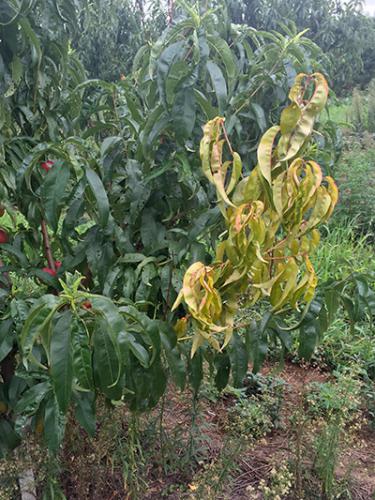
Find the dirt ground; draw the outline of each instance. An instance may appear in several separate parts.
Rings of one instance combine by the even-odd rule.
[[[125,499],[158,500],[164,498],[175,500],[184,498],[197,499],[202,498],[202,490],[198,489],[199,481],[225,450],[228,444],[227,427],[228,409],[234,404],[235,398],[229,394],[216,401],[200,399],[197,424],[197,428],[201,435],[202,457],[191,470],[191,464],[186,464],[186,472],[162,470],[159,460],[152,461],[142,472],[147,487],[141,495],[126,495],[123,490],[123,473],[113,465],[102,444],[98,445],[102,450],[99,473],[97,459],[98,449],[92,448],[92,443],[82,450],[80,444],[74,451],[74,443],[67,443],[62,479],[68,499],[86,499],[94,500]],[[255,500],[265,498],[256,492],[260,481],[267,480],[273,467],[284,461],[295,462],[296,452],[296,422],[291,417],[302,404],[306,386],[312,382],[326,382],[329,378],[329,373],[323,372],[316,368],[304,367],[286,362],[284,370],[276,375],[285,382],[284,397],[280,421],[277,428],[260,440],[241,443],[239,449],[233,451],[233,460],[236,466],[231,466],[222,488],[211,496],[209,492],[203,496],[208,499]],[[349,446],[343,450],[337,471],[337,479],[347,479],[352,500],[375,500],[375,434],[366,424],[359,427]],[[170,388],[165,401],[163,423],[166,433],[171,437],[178,428],[179,442],[189,443],[188,435],[191,424],[191,394],[187,391],[181,393]],[[300,456],[300,469],[303,475],[311,468],[311,458],[303,450]],[[306,451],[315,428],[310,427],[302,430],[301,440]],[[310,486],[315,493],[304,498],[318,499],[323,498],[312,479]],[[274,368],[270,364],[263,369],[263,375],[268,373]],[[300,500],[294,495],[283,498]],[[181,460],[176,450],[175,460]],[[94,475],[102,475],[100,482]],[[93,488],[87,486],[90,482],[95,484]],[[303,485],[311,480],[307,476]],[[187,450],[180,449],[181,455]],[[84,473],[85,466],[89,473]]]

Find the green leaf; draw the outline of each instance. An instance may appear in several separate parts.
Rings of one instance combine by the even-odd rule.
[[[234,87],[236,82],[237,71],[237,67],[234,52],[231,50],[226,41],[218,36],[208,35],[207,38],[208,43],[216,50],[217,54],[222,60],[224,64],[227,75],[228,84],[230,92],[234,91]]]
[[[29,41],[32,49],[31,53],[31,57],[33,66],[36,66],[40,61],[42,57],[42,51],[39,38],[35,32],[32,28],[29,21],[25,16],[19,22],[20,27],[21,27],[24,34],[25,34]]]
[[[193,88],[186,88],[188,89],[183,89],[177,94],[172,111],[174,129],[177,139],[189,138],[191,135],[195,125],[196,113],[196,106]]]
[[[65,414],[69,406],[72,391],[73,371],[72,346],[71,341],[71,327],[72,317],[70,311],[66,311],[61,315],[53,329],[50,347],[50,358],[52,383],[58,404],[61,412]]]
[[[144,367],[148,367],[150,362],[150,358],[148,353],[146,349],[144,348],[142,344],[140,344],[132,334],[127,334],[126,338],[126,342],[129,347],[131,351],[141,364]]]
[[[151,366],[155,360],[160,357],[161,345],[161,340],[158,326],[157,322],[152,322],[148,325],[147,326],[146,331],[147,335],[150,340],[151,344],[151,353],[152,351],[151,359],[149,363]]]
[[[247,372],[248,368],[248,353],[245,345],[240,336],[237,332],[234,332],[231,341],[229,350],[230,362],[231,367],[232,371],[233,383],[234,387],[241,387],[245,376]]]
[[[14,340],[12,333],[12,328],[13,324],[12,320],[2,320],[0,324],[0,362],[6,357],[13,348]]]
[[[15,407],[15,414],[20,414],[31,415],[35,414],[40,404],[48,392],[51,388],[50,383],[48,382],[42,382],[33,386],[24,393],[17,403]]]
[[[319,323],[315,320],[309,322],[302,325],[300,329],[299,346],[298,353],[300,357],[306,360],[310,359],[318,342],[320,329]]]
[[[40,191],[41,201],[43,205],[47,221],[56,233],[60,216],[64,201],[67,195],[66,188],[70,179],[70,169],[60,161],[55,163],[45,177]]]
[[[54,394],[50,392],[50,396],[47,400],[45,408],[44,421],[44,438],[49,449],[53,452],[57,452],[63,440],[65,429],[66,420],[63,415],[59,410],[59,406],[56,399]]]
[[[94,393],[90,392],[78,392],[78,391],[74,393],[74,399],[76,404],[75,409],[75,414],[77,419],[80,424],[86,431],[90,436],[94,436],[96,431],[95,401],[95,397]]]
[[[119,262],[124,263],[139,263],[146,259],[146,257],[144,254],[138,253],[127,253],[129,254],[124,254],[119,260]]]
[[[229,355],[226,351],[225,353],[221,353],[217,354],[214,361],[215,365],[217,371],[215,377],[215,385],[219,391],[223,390],[228,384],[231,366]]]
[[[1,250],[6,252],[16,257],[18,260],[21,266],[25,268],[29,266],[28,261],[26,255],[17,248],[11,245],[6,243],[2,243],[1,246]]]
[[[261,132],[263,132],[267,127],[267,121],[264,110],[260,105],[256,103],[252,103],[251,105],[251,109],[252,109],[256,118],[257,124]]]
[[[117,349],[114,345],[112,338],[109,332],[109,325],[105,320],[100,319],[96,321],[93,336],[93,343],[94,351],[93,355],[94,371],[95,380],[98,386],[109,399],[118,400],[122,397],[122,387],[120,382],[121,370],[121,365]]]
[[[189,377],[190,383],[195,393],[197,395],[203,378],[203,359],[202,354],[200,350],[197,350],[193,358],[190,359],[189,364]]]
[[[248,352],[249,357],[253,363],[253,372],[256,373],[259,371],[264,361],[268,351],[268,342],[266,329],[269,321],[270,321],[271,316],[268,312],[259,323],[253,320],[248,328],[245,332],[246,340],[246,344]]]
[[[337,291],[332,289],[327,289],[329,290],[326,290],[324,295],[326,308],[327,308],[328,316],[328,320],[330,324],[332,323],[334,319],[338,309],[340,302],[340,295]]]
[[[10,422],[4,419],[5,418],[0,418],[0,458],[5,458],[8,452],[14,449],[20,444],[21,440],[20,436],[15,432]]]
[[[178,351],[177,348],[172,349],[168,348],[165,348],[165,353],[170,370],[171,377],[173,381],[179,389],[183,390],[185,388],[186,378],[186,369],[185,364]]]
[[[109,214],[109,203],[106,191],[101,180],[95,171],[90,168],[86,168],[86,177],[92,194],[96,201],[99,216],[98,221],[101,227],[105,228],[108,222]]]
[[[57,296],[49,295],[44,297],[44,301],[38,304],[32,309],[23,326],[20,337],[20,345],[24,356],[28,357],[38,336],[41,337],[45,331],[49,329],[53,316],[56,311]]]
[[[92,362],[92,353],[90,347],[90,340],[86,331],[80,321],[77,320],[72,323],[72,335],[73,357],[73,373],[77,380],[79,386],[83,389],[93,389],[94,385],[93,383]]]
[[[157,358],[156,360],[150,368],[150,389],[149,408],[155,407],[159,400],[164,393],[166,388],[167,382],[167,377],[165,372],[160,358]]]
[[[214,118],[218,115],[218,109],[211,104],[211,103],[204,94],[197,89],[194,89],[194,93],[196,101],[201,108],[202,110],[205,114],[207,119],[210,120]]]
[[[143,154],[146,158],[150,151],[152,145],[154,141],[159,135],[163,129],[167,124],[169,120],[165,113],[162,105],[158,104],[153,111],[149,114],[147,119],[144,125],[139,137],[141,145],[143,149]],[[139,151],[138,156],[142,156]]]
[[[220,114],[223,114],[226,106],[227,94],[227,88],[225,79],[218,65],[211,61],[207,61],[207,69],[210,75],[214,91],[215,91]]]
[[[174,62],[182,56],[184,50],[185,42],[183,41],[178,41],[167,46],[160,55],[157,64],[158,85],[161,98],[162,102],[166,103],[166,94],[165,87],[168,79],[168,75]]]

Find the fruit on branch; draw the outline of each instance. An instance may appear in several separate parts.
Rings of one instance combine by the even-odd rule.
[[[8,243],[9,239],[8,234],[5,230],[0,228],[0,244]]]
[[[57,271],[61,268],[62,264],[62,262],[60,261],[54,261],[55,270],[49,267],[46,267],[42,268],[42,271],[47,273],[54,277],[57,275]]]
[[[50,275],[54,277],[57,275],[57,272],[54,270],[48,267],[44,267],[43,269],[42,267],[42,271],[49,274]]]
[[[214,349],[221,350],[231,339],[235,325],[235,317],[240,304],[253,305],[262,298],[267,298],[274,313],[299,308],[303,303],[309,304],[314,296],[318,278],[309,257],[319,244],[320,234],[316,227],[330,217],[338,199],[337,187],[331,177],[324,177],[318,163],[303,158],[303,151],[311,136],[316,116],[324,108],[328,94],[328,86],[323,76],[317,73],[312,75],[298,75],[289,95],[292,104],[282,112],[280,126],[273,126],[262,136],[258,149],[258,164],[247,177],[242,179],[242,165],[240,156],[233,151],[224,127],[224,118],[218,117],[205,124],[200,150],[203,172],[216,189],[219,205],[227,226],[225,237],[217,244],[214,262],[209,267],[197,261],[185,273],[182,287],[173,308],[184,302],[190,314],[194,332],[192,355],[206,339]],[[223,155],[231,157],[230,161],[223,161]]]
[[[49,171],[52,167],[54,165],[54,161],[50,160],[48,160],[46,161],[41,163],[41,167],[44,171],[49,172]]]

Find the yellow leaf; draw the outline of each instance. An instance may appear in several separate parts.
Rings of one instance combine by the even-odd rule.
[[[272,181],[271,177],[272,163],[273,148],[275,143],[276,137],[280,131],[280,126],[273,126],[263,135],[260,141],[258,148],[258,166],[261,173],[266,180],[271,185]]]

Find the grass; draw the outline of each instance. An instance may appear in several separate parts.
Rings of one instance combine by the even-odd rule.
[[[351,99],[345,99],[330,103],[328,107],[324,111],[322,114],[321,119],[324,122],[330,120],[340,125],[349,125],[351,121]]]
[[[356,224],[353,222],[348,222],[345,226],[341,224],[336,224],[334,219],[330,226],[325,226],[322,231],[322,238],[321,243],[318,248],[312,259],[315,268],[316,268],[319,279],[324,282],[330,279],[341,279],[354,272],[365,272],[363,273],[375,272],[375,263],[373,249],[369,242],[369,237],[366,235],[359,237],[356,233]]]
[[[336,209],[336,219],[341,225],[345,225],[347,220],[354,220],[357,232],[366,234],[374,240],[375,224],[375,140],[369,135],[367,138],[367,144],[364,144],[365,136],[362,137],[362,141],[351,144],[351,149],[345,152],[341,160],[335,168],[334,174],[337,181],[340,193],[339,203]]]

